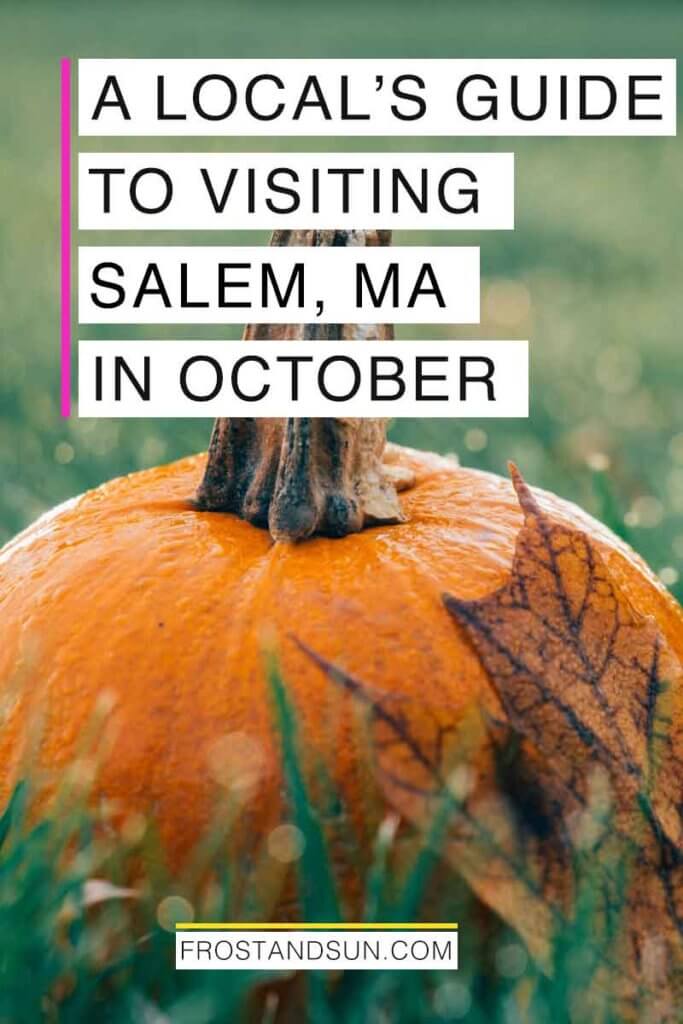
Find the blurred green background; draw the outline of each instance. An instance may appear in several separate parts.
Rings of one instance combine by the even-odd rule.
[[[272,138],[200,142],[204,149],[515,149],[517,186],[515,232],[396,234],[397,244],[480,244],[482,261],[482,326],[424,329],[421,335],[529,337],[532,348],[532,413],[528,421],[400,421],[392,429],[393,440],[456,454],[462,462],[499,472],[514,458],[530,481],[580,502],[630,539],[678,595],[683,564],[683,417],[680,325],[683,170],[681,143],[675,139],[478,139],[292,140]],[[206,447],[210,426],[208,421],[63,421],[58,414],[59,291],[58,56],[350,57],[676,57],[683,35],[683,4],[676,2],[601,3],[469,2],[290,4],[225,0],[195,4],[175,1],[0,0],[0,541],[11,536],[48,507],[102,480]],[[265,232],[195,235],[193,242],[266,242]],[[197,148],[198,140],[144,140],[144,149]],[[140,140],[104,140],[101,148],[141,149]],[[188,329],[144,329],[138,335],[181,337]],[[150,232],[144,241],[188,242],[185,237]],[[132,233],[119,233],[117,243],[143,240]],[[81,241],[102,242],[107,236],[90,233]],[[203,328],[196,336],[216,336],[214,328]],[[98,148],[99,142],[84,140],[81,149]],[[240,329],[225,328],[224,337],[237,337]]]

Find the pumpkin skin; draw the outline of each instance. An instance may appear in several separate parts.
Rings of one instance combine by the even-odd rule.
[[[373,689],[439,703],[446,691],[456,720],[484,700],[496,700],[480,661],[441,604],[444,591],[469,600],[487,595],[506,581],[522,516],[508,480],[458,466],[438,456],[389,446],[392,459],[414,471],[416,484],[401,497],[406,523],[378,527],[340,539],[317,538],[301,544],[274,543],[268,533],[228,514],[199,511],[190,499],[206,460],[202,455],[114,480],[54,510],[31,526],[0,552],[0,691],[4,722],[0,731],[1,795],[6,798],[28,759],[51,793],[76,754],[103,693],[113,697],[94,795],[116,801],[126,814],[140,812],[154,819],[172,870],[177,872],[210,819],[227,779],[221,776],[221,757],[227,753],[226,772],[247,788],[240,828],[246,841],[257,841],[286,817],[278,748],[263,658],[264,643],[274,647],[296,712],[304,749],[322,760],[359,835],[371,835],[385,811],[366,797],[368,769],[358,745],[358,718],[353,699],[341,692],[295,642],[296,638]],[[537,491],[541,506],[560,521],[589,533],[636,610],[655,617],[676,654],[683,656],[683,613],[637,555],[601,525],[569,503]],[[36,749],[32,748],[35,718],[41,719]]]

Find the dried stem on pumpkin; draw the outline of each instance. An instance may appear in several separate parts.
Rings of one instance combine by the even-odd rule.
[[[297,541],[318,534],[339,538],[373,524],[402,522],[404,518],[396,491],[412,485],[411,473],[385,459],[386,419],[321,418],[264,419],[250,418],[218,418],[214,425],[205,473],[197,495],[198,504],[206,510],[232,512],[257,526],[269,529],[275,540]],[[392,339],[394,329],[389,325],[250,325],[245,329],[244,340],[313,340]],[[390,243],[390,232],[370,231],[276,231],[271,240],[272,245],[377,245]]]

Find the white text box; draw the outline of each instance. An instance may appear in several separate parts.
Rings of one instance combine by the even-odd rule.
[[[84,417],[205,417],[209,416],[312,417],[528,417],[528,343],[524,341],[347,341],[342,343],[315,341],[233,342],[207,341],[81,341],[79,345],[79,416]]]
[[[447,229],[510,229],[514,227],[514,156],[510,153],[81,153],[79,157],[79,228],[84,229],[150,229],[215,230],[281,228],[357,229],[362,228]]]
[[[246,60],[236,59],[120,60],[79,60],[79,130],[81,135],[246,136],[466,136],[675,135],[676,126],[676,60],[628,59],[474,59],[386,60],[364,59]]]
[[[479,323],[479,249],[474,247],[262,247],[145,247],[106,246],[79,248],[79,318],[81,323],[171,323],[200,324],[238,323],[247,319],[261,323]]]
[[[188,970],[339,970],[458,970],[458,932],[456,928],[379,928],[365,927],[338,929],[331,925],[327,928],[307,929],[293,926],[291,930],[266,928],[214,929],[180,930],[176,932],[176,968]]]

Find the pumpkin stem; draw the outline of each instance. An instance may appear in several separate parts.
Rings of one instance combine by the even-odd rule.
[[[396,491],[413,484],[410,472],[385,460],[386,419],[296,419],[218,418],[214,425],[204,477],[197,493],[198,506],[208,510],[230,512],[260,527],[267,528],[276,540],[298,541],[316,534],[340,537],[377,523],[396,523],[404,520]],[[394,336],[391,325],[369,326],[327,325],[249,326],[245,329],[245,340],[304,340],[390,339]],[[374,245],[390,243],[390,231],[288,231],[275,231],[271,245]]]

